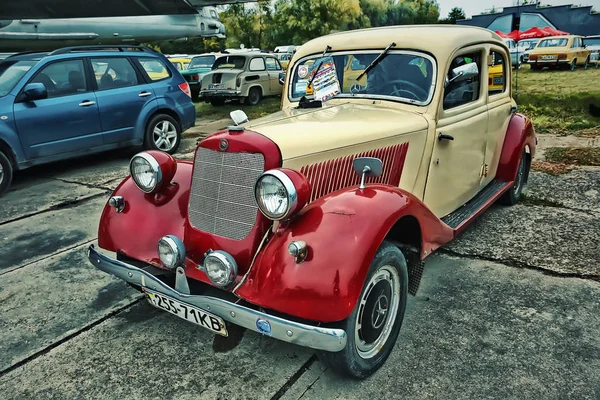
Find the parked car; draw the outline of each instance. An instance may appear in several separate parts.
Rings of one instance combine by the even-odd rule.
[[[558,36],[545,38],[539,41],[536,47],[529,53],[529,63],[534,70],[540,70],[545,67],[552,68],[558,68],[562,66],[575,70],[577,66],[581,66],[587,69],[589,65],[591,50],[584,48],[583,37],[574,35]]]
[[[190,97],[189,86],[168,60],[160,54],[148,48],[132,46],[122,48],[74,47],[60,49],[50,53],[24,53],[11,56],[0,62],[0,195],[8,189],[14,171],[49,162],[127,146],[143,145],[147,148],[175,153],[180,143],[181,133],[195,124],[195,109]]]
[[[312,40],[300,48],[287,72],[281,111],[251,122],[241,110],[231,113],[236,125],[201,140],[193,162],[178,161],[159,151],[142,152],[131,159],[131,173],[115,191],[101,216],[98,247],[117,254],[116,260],[89,246],[89,261],[100,270],[115,275],[144,292],[150,304],[226,337],[234,324],[276,339],[315,349],[324,363],[334,370],[360,379],[375,373],[393,351],[404,316],[408,293],[416,295],[426,258],[465,229],[496,201],[511,206],[519,201],[537,144],[531,120],[517,112],[510,84],[491,92],[488,83],[488,60],[491,55],[509,66],[510,54],[501,38],[489,30],[471,27],[434,25],[375,28],[338,33]],[[343,70],[350,56],[364,66],[365,82],[324,101],[318,100],[333,87],[345,88],[333,72]],[[305,94],[313,75],[321,79],[312,97]],[[253,62],[249,55],[244,60],[228,59],[225,65],[247,66]],[[506,81],[510,81],[512,68],[505,68]]]
[[[191,58],[172,58],[168,57],[169,61],[175,66],[177,70],[181,72],[187,69],[191,61]]]
[[[279,82],[279,74],[284,70],[275,56],[270,54],[250,52],[231,54],[217,59],[212,66],[211,71],[203,76],[201,86],[201,94],[206,102],[210,102],[215,106],[223,105],[227,99],[238,99],[250,105],[257,105],[263,97],[280,95],[282,91],[282,86]]]
[[[518,42],[517,46],[521,54],[522,63],[528,63],[529,59],[529,55],[532,49],[534,49],[540,39],[535,38],[537,39],[524,39]]]
[[[504,59],[500,53],[494,53],[493,64],[489,66],[488,73],[488,86],[490,94],[501,93],[504,91],[505,83],[506,83],[504,69],[505,71]]]
[[[276,56],[280,63],[281,67],[285,70],[286,70],[289,64],[289,63],[293,57],[293,53],[275,53]]]
[[[510,52],[511,58],[511,65],[516,68],[521,68],[523,60],[522,57],[522,53],[514,40],[509,38],[504,38],[503,40]]]
[[[200,92],[200,82],[205,74],[211,71],[211,68],[217,58],[222,57],[228,53],[207,53],[192,58],[187,70],[181,71],[182,76],[186,79],[190,86],[191,93],[194,100],[198,99]]]
[[[600,64],[600,35],[595,36],[589,36],[584,38],[583,40],[585,48],[590,51],[590,64],[594,64],[597,69]]]

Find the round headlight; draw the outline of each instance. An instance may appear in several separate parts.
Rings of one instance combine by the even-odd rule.
[[[150,193],[155,190],[158,185],[162,182],[162,172],[159,164],[157,160],[149,154],[145,152],[143,152],[136,155],[131,159],[130,166],[130,173],[137,187],[145,193]]]
[[[279,170],[272,170],[264,173],[257,181],[255,187],[255,195],[258,206],[261,212],[268,218],[272,220],[281,220],[287,217],[292,209],[296,207],[297,201],[297,194],[296,189],[291,179],[283,172]]]
[[[158,243],[158,251],[160,260],[165,267],[169,269],[174,269],[178,266],[182,265],[184,261],[185,257],[185,248],[181,240],[171,234],[160,239]]]
[[[222,251],[213,251],[205,257],[203,266],[208,277],[213,284],[223,288],[228,286],[234,282],[237,275],[237,264],[231,255]]]

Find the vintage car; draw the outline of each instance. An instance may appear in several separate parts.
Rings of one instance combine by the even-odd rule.
[[[289,64],[289,63],[293,57],[293,53],[277,53],[275,54],[280,63],[281,67],[285,70],[286,70]]]
[[[509,49],[510,54],[511,58],[511,65],[516,68],[521,68],[523,60],[523,55],[521,49],[518,47],[516,42],[512,39],[508,38],[503,38],[504,42]]]
[[[223,105],[227,99],[238,99],[247,104],[252,105],[258,104],[263,97],[278,95],[282,94],[282,86],[279,82],[279,76],[283,70],[278,60],[274,55],[257,52],[248,52],[231,54],[217,59],[212,66],[211,71],[203,76],[201,83],[201,94],[206,102],[210,102],[215,106]]]
[[[497,56],[507,66],[511,55],[501,38],[487,29],[438,25],[376,28],[337,33],[310,41],[299,49],[286,74],[281,112],[250,122],[242,111],[231,112],[235,124],[200,141],[193,161],[175,161],[170,155],[156,151],[141,152],[131,159],[130,174],[114,192],[101,216],[98,245],[116,257],[89,247],[89,261],[102,271],[113,274],[144,292],[150,304],[225,337],[239,326],[280,340],[315,349],[324,362],[339,373],[363,379],[378,370],[393,350],[404,316],[408,293],[416,295],[426,258],[465,229],[493,203],[517,204],[526,181],[537,142],[531,120],[517,112],[510,84],[492,92],[488,85],[488,68]],[[331,72],[343,70],[350,56],[365,67],[349,90]],[[325,101],[329,85],[343,89]],[[504,82],[510,82],[511,68],[504,68]],[[314,85],[314,95],[306,95],[306,88]],[[317,85],[312,79],[328,78]]]
[[[488,84],[489,92],[493,93],[497,91],[503,91],[505,82],[504,77],[504,70],[503,59],[499,53],[494,53],[493,64],[489,66],[488,73]]]
[[[184,77],[189,84],[191,93],[194,100],[198,99],[200,92],[200,85],[204,75],[211,71],[212,66],[217,59],[218,58],[226,55],[229,53],[206,53],[192,58],[187,68],[183,71],[181,71],[182,76]]]
[[[590,64],[595,65],[595,68],[599,68],[600,62],[600,34],[595,36],[589,36],[584,38],[584,46],[591,52],[590,57]]]
[[[589,65],[591,51],[585,48],[582,36],[570,35],[567,36],[557,36],[545,38],[539,41],[536,47],[530,51],[528,62],[533,70],[540,70],[546,67],[552,68],[567,67],[574,71],[578,65],[587,69]]]
[[[169,57],[168,60],[175,66],[177,70],[181,72],[187,69],[191,61],[191,58],[180,58],[182,57],[173,58]]]

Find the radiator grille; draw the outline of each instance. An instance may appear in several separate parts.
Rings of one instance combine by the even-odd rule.
[[[256,222],[258,208],[255,201],[253,192],[255,182],[264,171],[264,158],[262,154],[248,153],[235,153],[219,152],[199,147],[196,154],[188,212],[190,223],[196,229],[213,234],[236,240],[241,240],[248,236]]]
[[[325,195],[346,187],[357,185],[360,183],[361,177],[354,172],[353,165],[353,159],[360,157],[375,157],[381,159],[383,164],[383,174],[379,177],[371,177],[366,179],[366,183],[381,183],[398,186],[399,184],[408,148],[408,143],[404,143],[385,148],[377,149],[326,161],[302,167],[301,171],[307,178],[311,185],[311,193],[310,202]]]

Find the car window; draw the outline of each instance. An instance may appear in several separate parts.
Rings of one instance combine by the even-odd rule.
[[[266,58],[266,66],[269,71],[274,71],[281,70],[281,66],[279,64],[276,59],[272,58]]]
[[[452,61],[446,77],[447,81],[451,81],[455,77],[453,71],[455,68],[470,64],[476,64],[479,72],[477,75],[466,80],[456,79],[449,83],[445,89],[444,94],[443,106],[445,110],[451,109],[460,106],[479,100],[481,84],[481,58],[480,53],[471,53],[458,56]]]
[[[183,70],[182,69],[182,64],[179,62],[172,62],[172,63],[176,68],[179,71]]]
[[[15,86],[20,80],[38,61],[13,61],[7,60],[0,63],[0,97],[7,95]]]
[[[253,58],[250,62],[249,67],[249,71],[264,71],[265,69],[265,62],[263,58],[257,57],[259,58]]]
[[[211,68],[213,65],[215,61],[216,57],[211,55],[209,56],[204,56],[194,57],[191,61],[189,65],[189,69],[200,68]]]
[[[210,16],[215,19],[219,19],[218,15],[215,10],[210,10]]]
[[[495,51],[492,50],[490,54],[490,58],[492,61],[492,65],[489,66],[489,73],[488,86],[489,96],[499,94],[505,92],[506,88],[506,70],[505,66],[507,65],[506,60],[502,52]]]
[[[568,39],[564,38],[562,39],[547,39],[540,41],[539,45],[537,46],[541,48],[548,47],[564,47],[568,45]]]
[[[90,60],[93,68],[98,90],[103,90],[119,88],[138,85],[139,83],[135,70],[128,59],[120,57],[116,58],[91,58]]]
[[[246,56],[224,56],[218,58],[212,65],[211,70],[221,69],[244,69],[246,62]]]
[[[353,58],[351,64],[351,70],[356,71],[363,71],[366,67],[366,66],[361,64],[359,60],[355,58]]]
[[[85,77],[83,60],[77,59],[73,60],[60,61],[50,64],[41,69],[32,79],[31,83],[42,83],[45,85],[49,98],[64,96],[87,92],[89,87]]]
[[[171,75],[168,69],[164,63],[160,60],[155,58],[145,58],[139,57],[138,59],[141,65],[146,72],[151,81],[158,81],[170,77]]]

